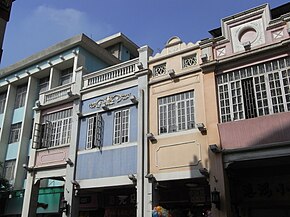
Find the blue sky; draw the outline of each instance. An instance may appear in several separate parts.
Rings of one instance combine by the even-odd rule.
[[[265,3],[269,3],[271,8],[276,7],[288,2],[287,0],[242,0],[238,1],[232,0],[149,0],[66,0],[15,0],[12,10],[10,20],[7,26],[3,46],[4,51],[0,68],[6,67],[59,42],[78,34],[83,33],[97,41],[102,38],[118,32],[122,32],[139,46],[147,44],[156,52],[160,51],[164,46],[167,40],[173,36],[178,36],[185,42],[195,42],[201,39],[210,37],[208,31],[220,26],[220,19],[234,14],[260,5]]]

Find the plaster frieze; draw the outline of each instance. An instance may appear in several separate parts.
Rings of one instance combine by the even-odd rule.
[[[100,99],[95,102],[89,104],[89,108],[93,109],[96,108],[102,108],[102,106],[108,106],[120,103],[122,101],[124,101],[130,98],[131,94],[131,93],[127,94],[116,94],[112,96],[108,96],[104,98]]]

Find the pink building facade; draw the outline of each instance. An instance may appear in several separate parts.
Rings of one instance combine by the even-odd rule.
[[[222,159],[220,164],[224,171],[227,216],[243,217],[264,216],[290,216],[290,207],[288,203],[290,195],[289,188],[289,182],[290,174],[288,169],[290,156],[290,139],[289,134],[290,118],[290,66],[289,47],[290,43],[289,30],[289,3],[271,10],[267,4],[249,10],[223,19],[221,28],[210,31],[214,38],[202,42],[204,62],[202,67],[204,71],[214,70],[216,78],[216,83],[219,117],[218,128],[221,148],[215,152],[215,156]],[[213,49],[209,49],[210,44]],[[288,14],[284,12],[288,10]]]

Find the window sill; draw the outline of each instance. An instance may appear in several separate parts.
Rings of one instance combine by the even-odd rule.
[[[196,133],[200,133],[200,132],[197,128],[193,128],[195,129],[192,129],[180,131],[168,133],[159,134],[154,137],[158,140],[159,139],[161,139],[166,138],[179,136],[182,135],[192,134]]]
[[[103,151],[113,150],[122,148],[126,148],[134,146],[137,146],[137,142],[132,142],[134,143],[127,143],[117,144],[113,144],[108,146],[104,146],[100,148],[102,149],[97,148],[97,147],[90,149],[79,150],[78,153],[80,154],[84,154],[92,152],[99,152],[100,150]]]
[[[56,146],[44,148],[40,148],[35,151],[41,151],[50,150],[62,148],[71,146],[70,145],[68,142],[68,144],[64,144]]]

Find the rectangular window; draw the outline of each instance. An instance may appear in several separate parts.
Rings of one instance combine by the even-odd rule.
[[[181,93],[161,98],[158,99],[159,115],[159,134],[175,132],[185,130],[191,129],[195,128],[194,107],[194,91],[190,91]]]
[[[20,138],[21,130],[22,123],[18,123],[11,125],[10,133],[9,142],[9,143],[13,143],[18,142]]]
[[[114,114],[114,138],[113,143],[116,144],[126,143],[129,142],[129,126],[130,110],[128,109],[123,109],[125,110],[116,111]]]
[[[39,93],[41,93],[48,90],[49,84],[49,77],[43,77],[45,78],[41,78],[39,81]]]
[[[0,96],[0,113],[1,115],[4,111],[6,100],[6,93],[1,93]]]
[[[25,104],[27,89],[27,85],[25,85],[17,87],[16,93],[15,106],[14,105],[15,109],[18,108],[23,107]]]
[[[88,118],[87,121],[87,134],[86,149],[91,149],[95,147],[99,147],[99,149],[102,145],[103,135],[103,124],[104,126],[103,120],[101,114],[97,113],[96,115]]]
[[[73,68],[71,67],[72,68],[68,68],[61,71],[60,81],[60,85],[63,85],[68,84],[72,82]]]
[[[52,147],[64,144],[66,144],[70,143],[71,133],[71,123],[72,109],[70,108],[71,109],[64,110],[49,114],[44,116],[43,123],[41,127],[41,129],[37,130],[43,134],[42,138],[43,138],[41,143],[42,143],[41,147]]]
[[[12,181],[14,178],[14,172],[15,168],[16,160],[8,160],[10,161],[5,161],[4,168],[4,175],[5,179],[9,180],[7,181]]]
[[[265,115],[283,112],[290,111],[290,57],[286,57],[252,66],[237,70],[224,74],[218,76],[217,79],[219,102],[219,106],[221,122],[225,122],[229,121],[247,119]]]

